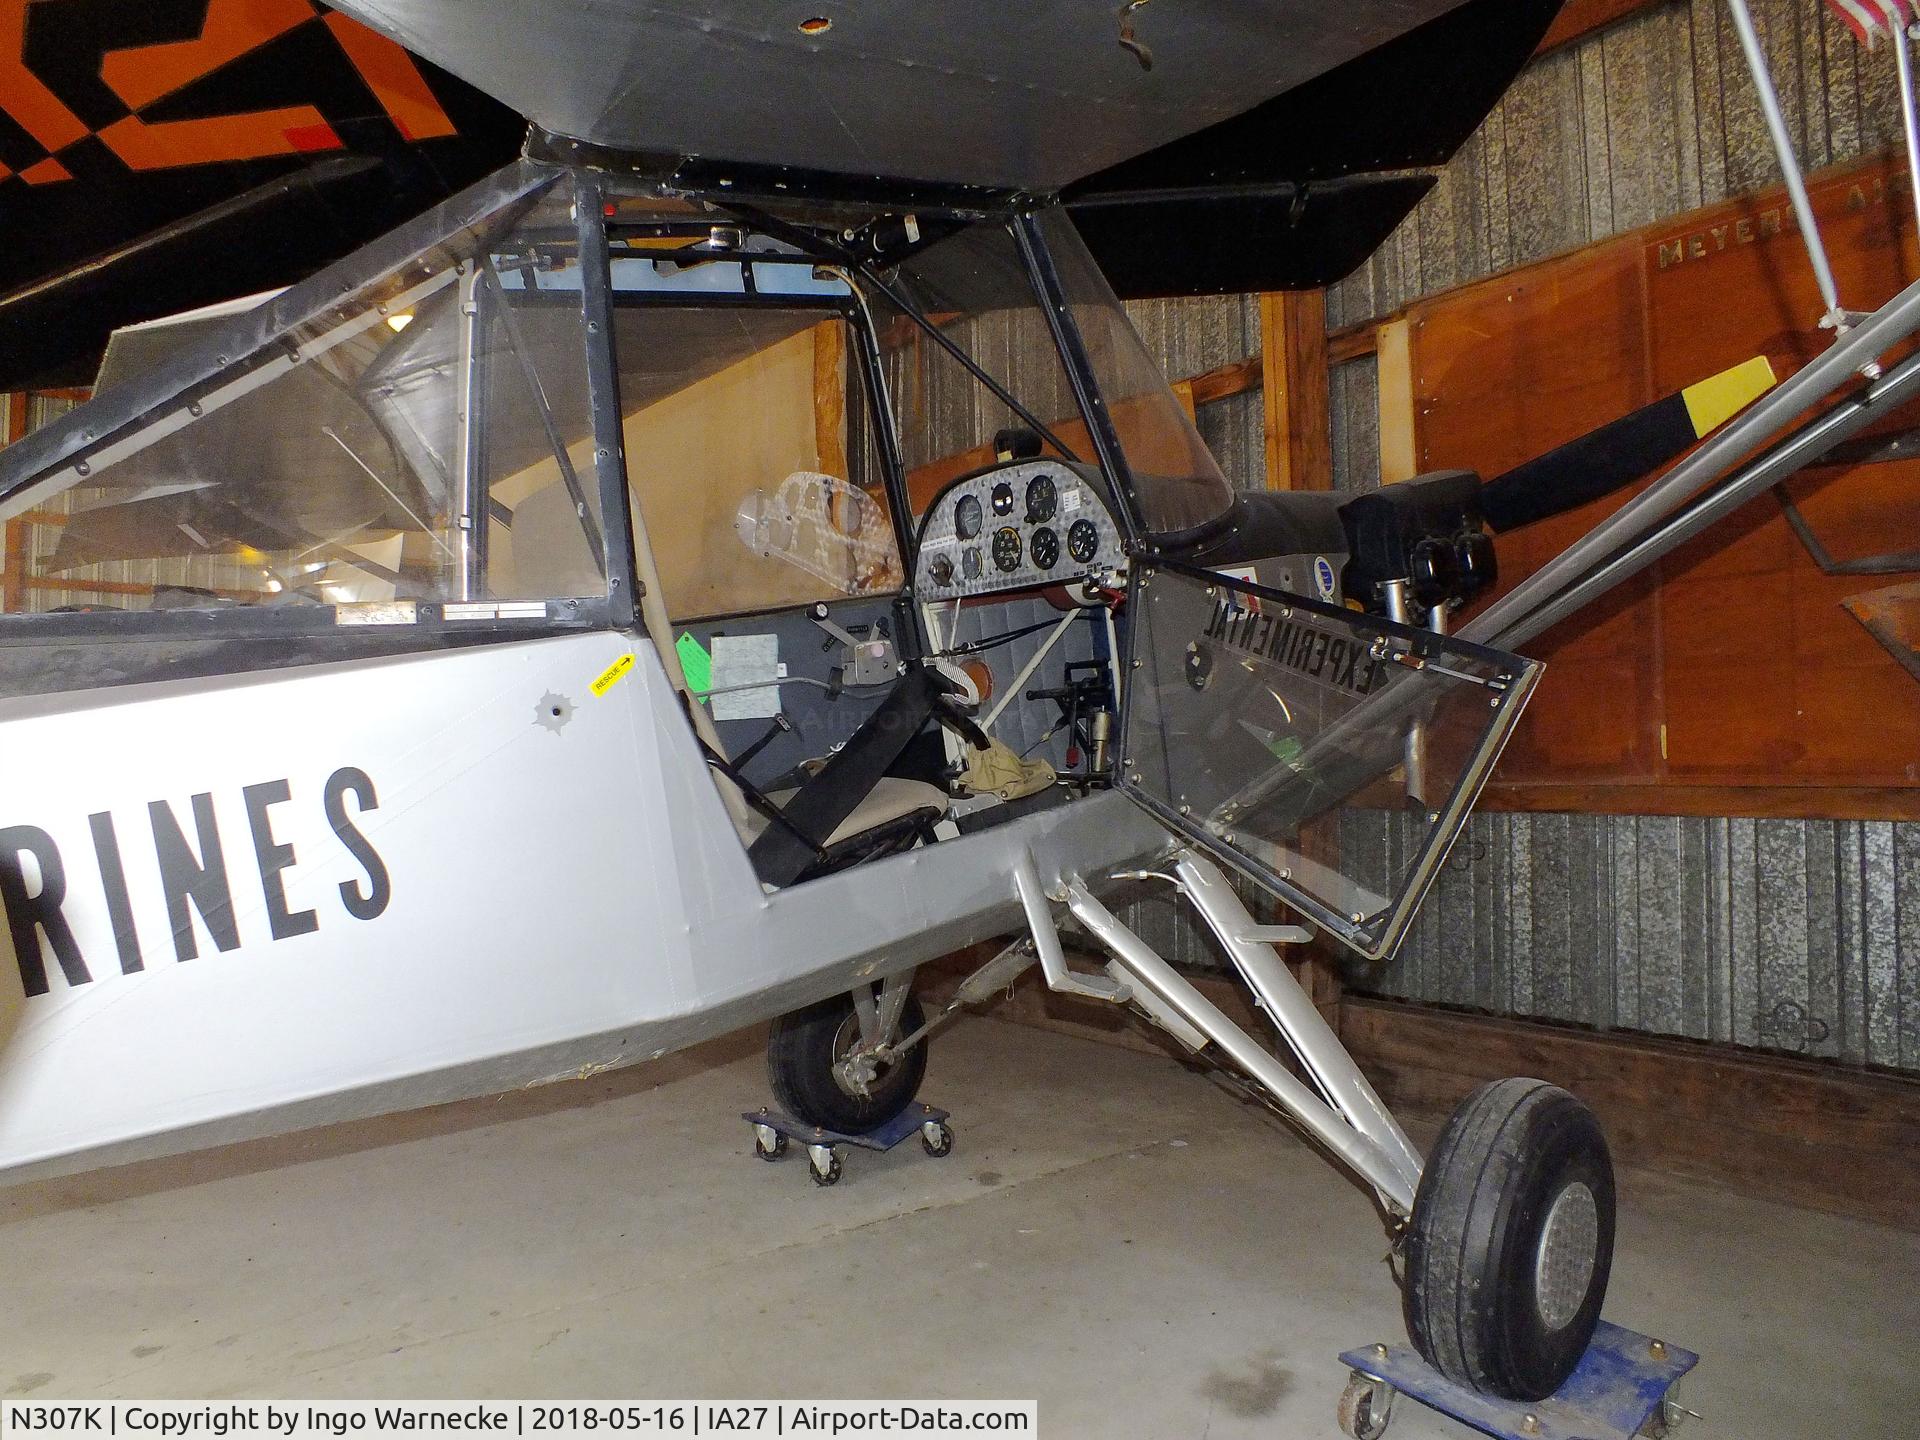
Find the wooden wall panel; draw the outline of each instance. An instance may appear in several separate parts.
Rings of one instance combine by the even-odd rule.
[[[1548,674],[1502,764],[1499,799],[1527,804],[1527,785],[1553,786],[1552,804],[1567,804],[1566,784],[1642,787],[1915,787],[1910,812],[1920,812],[1920,688],[1840,602],[1883,581],[1824,573],[1776,501],[1750,504],[1606,602],[1535,642]],[[1693,213],[1560,259],[1416,303],[1399,323],[1411,328],[1421,470],[1462,466],[1493,474],[1758,352],[1784,376],[1831,343],[1814,322],[1822,308],[1785,198],[1777,191]],[[1910,206],[1892,160],[1878,159],[1815,182],[1813,197],[1846,303],[1868,309],[1920,273]],[[1920,547],[1920,462],[1830,468],[1795,480],[1789,490],[1823,544],[1841,557]],[[1624,501],[1619,496],[1502,539],[1503,583],[1510,587]],[[1674,805],[1670,788],[1641,799],[1650,810]]]

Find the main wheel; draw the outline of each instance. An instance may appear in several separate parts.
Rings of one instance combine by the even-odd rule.
[[[841,1077],[838,1064],[858,1049],[862,1040],[851,996],[841,995],[778,1018],[773,1024],[767,1051],[770,1085],[777,1100],[788,1113],[808,1124],[846,1133],[865,1133],[896,1117],[915,1099],[926,1070],[926,1044],[919,1043],[890,1065],[883,1065],[862,1096]],[[909,996],[902,1010],[899,1035],[911,1035],[925,1022],[918,1000]]]
[[[1483,1085],[1450,1116],[1425,1166],[1407,1235],[1404,1311],[1409,1337],[1420,1354],[1451,1380],[1490,1395],[1536,1401],[1557,1391],[1590,1345],[1607,1287],[1614,1239],[1615,1191],[1610,1156],[1597,1120],[1585,1105],[1566,1091],[1536,1079],[1515,1078]]]

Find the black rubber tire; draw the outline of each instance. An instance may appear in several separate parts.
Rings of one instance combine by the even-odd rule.
[[[854,1015],[851,995],[839,995],[774,1020],[767,1048],[769,1082],[776,1100],[788,1114],[808,1124],[850,1134],[863,1134],[898,1116],[916,1097],[925,1074],[928,1046],[923,1040],[873,1082],[865,1099],[845,1092],[834,1077],[835,1042]],[[910,995],[902,1009],[900,1035],[912,1035],[925,1021],[918,1000]]]
[[[1409,1337],[1418,1352],[1449,1379],[1487,1394],[1518,1400],[1543,1400],[1562,1385],[1590,1344],[1605,1296],[1614,1242],[1615,1192],[1610,1155],[1598,1122],[1588,1108],[1568,1092],[1539,1080],[1520,1078],[1492,1082],[1473,1093],[1448,1119],[1425,1166],[1407,1236],[1403,1307]],[[1557,1200],[1576,1185],[1585,1185],[1592,1202],[1592,1266],[1580,1304],[1571,1305],[1578,1269],[1563,1273],[1571,1283],[1558,1305],[1548,1305],[1565,1317],[1555,1326],[1543,1314],[1536,1281],[1543,1232]],[[1573,1239],[1583,1239],[1586,1203],[1575,1193],[1564,1215]]]

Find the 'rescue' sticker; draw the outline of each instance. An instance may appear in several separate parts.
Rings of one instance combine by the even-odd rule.
[[[633,652],[627,652],[619,657],[591,682],[590,689],[596,697],[603,696],[630,672],[637,661]]]

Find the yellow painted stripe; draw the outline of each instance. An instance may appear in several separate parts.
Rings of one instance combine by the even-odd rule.
[[[590,684],[591,691],[597,697],[603,696],[633,668],[636,662],[635,656],[631,651],[622,655],[617,659]]]
[[[1729,419],[1774,386],[1776,379],[1769,360],[1764,356],[1756,356],[1736,366],[1687,387],[1681,392],[1697,437],[1702,437]]]

